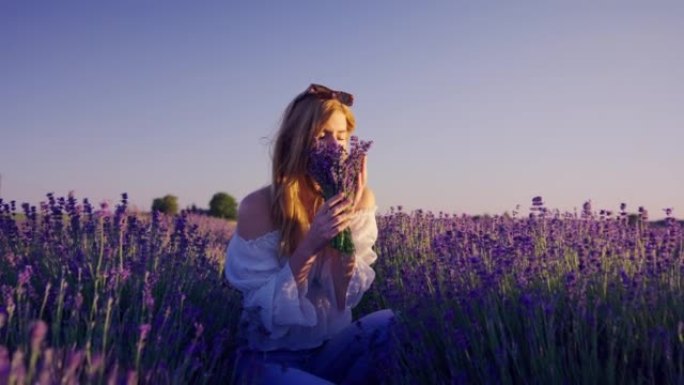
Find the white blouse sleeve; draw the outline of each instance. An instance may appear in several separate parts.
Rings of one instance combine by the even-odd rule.
[[[317,316],[313,304],[306,297],[308,286],[297,286],[287,258],[279,258],[278,251],[278,243],[271,233],[253,240],[245,240],[235,232],[229,243],[226,253],[225,276],[231,285],[243,293],[245,309],[255,308],[259,309],[262,324],[269,333],[269,338],[276,339],[285,335],[292,326],[314,326],[317,322]]]
[[[360,301],[363,295],[370,287],[375,277],[375,272],[371,266],[377,259],[377,254],[372,248],[378,236],[378,231],[376,217],[377,205],[376,207],[360,210],[352,216],[350,227],[352,234],[352,238],[355,248],[355,266],[347,289],[346,298],[346,305],[351,308],[357,305]]]

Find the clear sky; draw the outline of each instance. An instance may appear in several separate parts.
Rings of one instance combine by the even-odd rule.
[[[381,213],[394,206],[460,213],[501,213],[520,204],[526,212],[534,195],[542,195],[548,207],[571,211],[590,198],[595,208],[617,209],[623,201],[631,212],[645,205],[652,218],[663,217],[662,208],[675,207],[674,216],[684,216],[684,2],[675,1],[398,1],[227,1],[223,2],[157,1],[1,1],[0,5],[0,194],[3,199],[39,203],[50,190],[61,196],[74,189],[77,198],[118,201],[121,192],[128,192],[132,203],[147,210],[153,198],[173,193],[183,208],[193,203],[205,208],[213,193],[224,190],[240,200],[250,191],[270,182],[269,144],[287,102],[313,82],[354,93],[358,137],[375,141],[368,158],[369,184],[374,189]]]

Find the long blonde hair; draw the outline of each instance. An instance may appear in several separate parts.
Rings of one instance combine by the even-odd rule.
[[[281,235],[280,252],[284,255],[292,255],[299,243],[310,227],[312,215],[324,202],[317,190],[314,182],[308,174],[308,154],[317,135],[321,132],[323,125],[336,110],[345,114],[348,133],[353,133],[355,126],[355,118],[349,107],[334,99],[324,100],[305,91],[293,99],[286,108],[276,137],[272,155],[272,177],[271,216]],[[308,211],[301,199],[302,189],[315,197],[312,211]]]

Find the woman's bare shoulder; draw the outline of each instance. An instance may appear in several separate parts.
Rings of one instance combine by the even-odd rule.
[[[363,191],[361,198],[356,208],[358,210],[369,209],[374,208],[376,204],[375,195],[373,191],[372,191],[370,187],[366,186]]]
[[[270,186],[266,186],[250,193],[241,201],[238,209],[237,232],[244,239],[254,239],[273,231],[274,227],[271,217],[270,209],[271,205]]]

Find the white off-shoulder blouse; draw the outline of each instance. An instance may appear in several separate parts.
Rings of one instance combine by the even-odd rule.
[[[243,293],[243,311],[241,317],[241,331],[247,337],[249,348],[265,351],[280,349],[298,350],[317,347],[352,322],[351,308],[357,305],[375,278],[375,273],[371,266],[377,259],[377,255],[372,249],[378,234],[376,219],[377,207],[362,209],[352,214],[350,226],[355,249],[355,266],[347,289],[345,310],[340,311],[336,305],[330,259],[319,255],[310,271],[306,286],[298,287],[288,262],[289,257],[279,255],[280,234],[277,230],[248,241],[235,232],[226,249],[225,276],[229,283]]]

